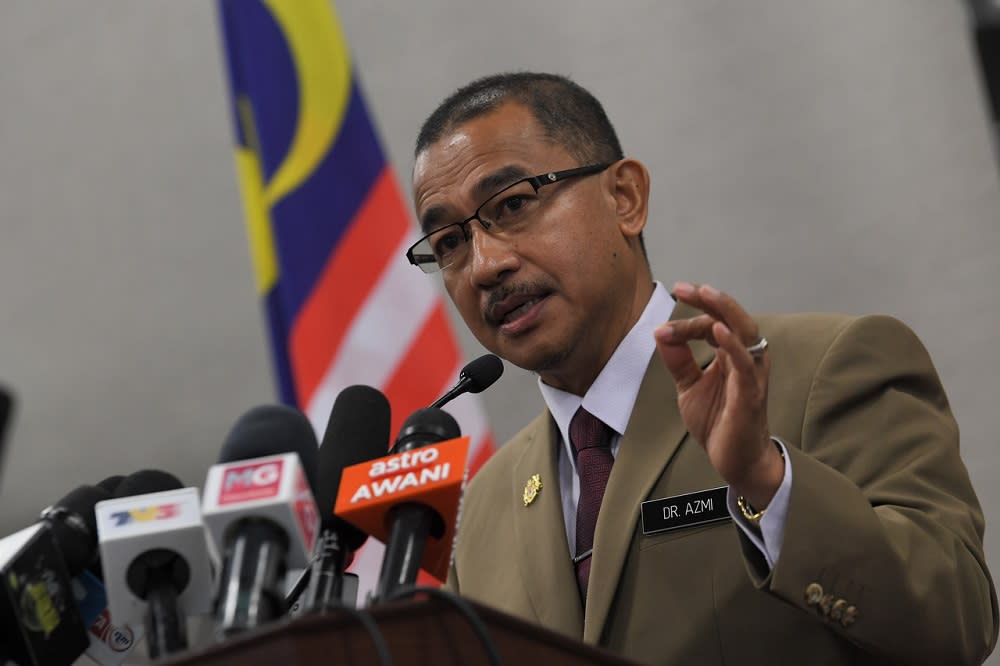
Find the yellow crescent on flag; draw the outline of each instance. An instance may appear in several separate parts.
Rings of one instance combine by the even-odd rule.
[[[266,186],[263,195],[269,208],[305,181],[327,153],[343,121],[350,93],[351,69],[349,52],[337,17],[329,0],[266,0],[266,4],[278,23],[286,39],[296,71],[299,95],[297,124],[289,151]]]

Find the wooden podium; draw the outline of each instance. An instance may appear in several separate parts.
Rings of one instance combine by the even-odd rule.
[[[160,663],[176,666],[221,666],[255,664],[275,664],[281,666],[318,665],[378,665],[379,661],[372,639],[358,619],[346,613],[333,610],[325,613],[271,623],[261,629],[210,647],[199,649]],[[451,604],[432,598],[428,600],[395,602],[369,610],[388,646],[394,666],[461,666],[490,663],[482,643],[466,617]],[[628,666],[632,662],[481,605],[468,602],[479,616],[504,664],[542,663],[547,666],[599,664]]]

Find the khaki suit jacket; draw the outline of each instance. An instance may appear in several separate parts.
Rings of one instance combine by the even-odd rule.
[[[770,572],[759,552],[730,520],[644,537],[639,518],[640,502],[724,485],[700,445],[689,437],[678,413],[672,379],[656,354],[650,362],[609,479],[597,524],[587,606],[581,606],[564,528],[557,474],[558,433],[548,411],[538,417],[493,456],[471,483],[466,496],[449,585],[463,595],[586,642],[602,646],[641,662],[661,664],[971,664],[983,661],[997,638],[997,600],[982,550],[983,516],[958,451],[958,429],[931,361],[915,334],[892,318],[811,314],[758,317],[772,360],[768,408],[770,431],[788,445],[793,475],[780,558]],[[522,497],[527,479],[538,473],[544,486],[527,507]],[[704,366],[713,358],[711,347],[695,345],[696,359]],[[684,305],[676,306],[674,318],[698,314]],[[847,606],[855,607],[854,623],[843,622]]]

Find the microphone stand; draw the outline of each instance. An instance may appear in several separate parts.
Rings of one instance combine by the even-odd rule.
[[[335,530],[324,529],[321,534],[317,547],[318,555],[312,565],[310,586],[305,605],[306,611],[323,611],[331,607],[340,606],[341,602],[343,586],[343,573],[347,559],[347,552]]]
[[[285,612],[284,597],[275,588],[276,581],[284,574],[284,560],[287,549],[287,537],[280,528],[267,520],[251,518],[244,521],[229,549],[220,592],[220,604],[216,614],[219,621],[218,633],[224,638],[255,628],[262,623],[277,618]]]
[[[374,595],[375,599],[383,600],[389,598],[394,592],[403,587],[415,584],[425,545],[433,523],[433,511],[427,507],[414,503],[406,503],[393,508],[390,513],[392,524]]]
[[[170,583],[153,585],[148,598],[148,610],[145,620],[145,626],[149,657],[153,659],[183,651],[188,648],[185,619],[178,613],[177,592]]]
[[[185,619],[180,613],[178,605],[178,590],[184,588],[190,580],[190,570],[186,562],[174,552],[166,549],[154,549],[143,554],[131,565],[126,573],[126,580],[131,590],[138,596],[147,601],[147,611],[144,619],[147,641],[148,655],[153,659],[185,650],[188,646]]]

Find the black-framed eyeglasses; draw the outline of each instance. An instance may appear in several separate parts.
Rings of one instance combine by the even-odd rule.
[[[470,225],[473,220],[478,220],[485,231],[495,234],[504,235],[515,234],[526,226],[544,201],[538,196],[540,188],[573,177],[590,175],[602,172],[613,163],[602,163],[542,174],[521,179],[495,193],[478,207],[474,214],[462,221],[443,226],[420,238],[406,253],[407,259],[426,273],[433,273],[453,265],[461,265],[468,255],[471,236]]]

